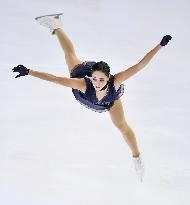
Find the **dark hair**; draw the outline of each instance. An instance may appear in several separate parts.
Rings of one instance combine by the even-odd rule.
[[[105,74],[108,78],[110,73],[110,68],[108,64],[105,62],[103,61],[101,61],[96,63],[92,66],[91,70],[92,74],[94,71],[102,71],[104,74],[105,72]]]

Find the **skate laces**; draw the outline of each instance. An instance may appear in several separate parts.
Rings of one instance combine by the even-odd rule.
[[[139,170],[144,168],[144,165],[142,161],[141,157],[137,157],[139,158],[134,158],[135,166],[136,170]]]

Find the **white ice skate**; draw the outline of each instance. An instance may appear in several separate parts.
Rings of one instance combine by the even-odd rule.
[[[134,167],[135,165],[135,170],[137,174],[137,175],[139,178],[141,182],[142,182],[145,172],[145,170],[144,163],[143,163],[141,155],[138,156],[140,157],[133,157]]]
[[[35,20],[41,25],[49,29],[52,34],[56,33],[55,32],[55,29],[61,28],[62,26],[61,17],[62,13],[57,13],[59,14],[53,14],[41,16],[36,17]]]

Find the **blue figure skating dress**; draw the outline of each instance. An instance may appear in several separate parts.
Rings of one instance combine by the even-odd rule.
[[[83,78],[85,79],[87,88],[85,93],[82,93],[80,90],[72,88],[72,91],[77,101],[82,105],[89,109],[99,113],[105,112],[109,110],[113,105],[115,100],[116,100],[122,96],[124,92],[124,84],[121,84],[118,90],[117,91],[115,90],[114,81],[114,76],[110,74],[110,82],[109,82],[106,95],[99,101],[96,96],[95,88],[94,88],[92,83],[90,79],[87,77],[91,77],[91,70],[92,66],[97,62],[93,61],[86,61],[81,64],[76,65],[72,70],[70,74],[71,79],[72,78]]]

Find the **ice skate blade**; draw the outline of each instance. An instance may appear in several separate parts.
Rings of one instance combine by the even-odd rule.
[[[62,13],[57,13],[55,14],[50,14],[41,16],[35,17],[35,21],[36,20],[42,17],[49,16],[59,16],[64,14]]]

